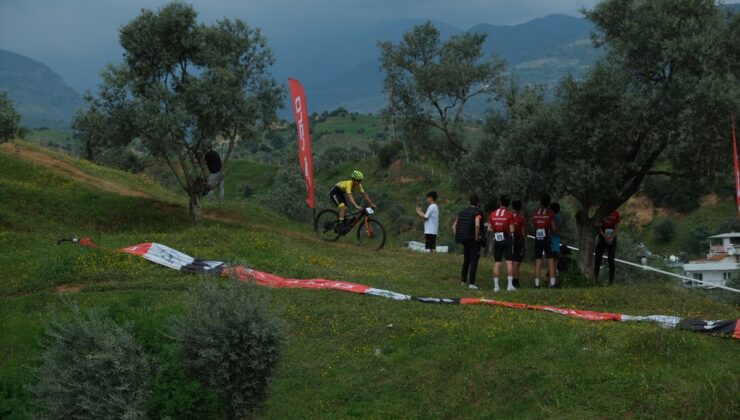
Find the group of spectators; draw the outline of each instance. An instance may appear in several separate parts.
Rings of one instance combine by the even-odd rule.
[[[501,291],[500,279],[502,262],[506,264],[507,280],[506,291],[516,291],[520,286],[520,267],[525,258],[527,236],[534,238],[534,287],[560,288],[557,281],[558,269],[558,259],[562,248],[560,204],[552,201],[550,195],[544,194],[540,200],[539,206],[532,212],[530,230],[526,218],[522,214],[522,202],[504,195],[499,198],[498,208],[487,214],[482,210],[478,195],[469,196],[469,206],[459,212],[452,226],[455,242],[463,246],[463,263],[461,273],[461,286],[473,289],[478,289],[476,278],[482,251],[487,250],[490,243],[494,260],[493,273],[493,292]],[[615,211],[602,220],[598,235],[595,258],[595,275],[598,277],[604,253],[608,252],[609,270],[609,283],[613,283],[615,268],[614,263],[620,219],[619,212]],[[432,191],[427,194],[427,208],[424,212],[420,204],[416,208],[417,215],[424,220],[424,228],[426,247],[430,252],[436,252],[436,239],[439,232],[439,219],[438,194]],[[547,261],[546,271],[543,278],[543,259]]]

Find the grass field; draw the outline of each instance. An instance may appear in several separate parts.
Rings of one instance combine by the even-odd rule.
[[[43,130],[33,129],[26,136],[27,140],[34,142],[53,149],[62,149],[68,152],[78,152],[79,145],[77,140],[74,139],[71,132],[67,131],[53,130],[49,130],[45,129]]]
[[[487,307],[439,306],[389,300],[330,291],[266,290],[276,311],[288,322],[289,338],[263,418],[635,418],[737,418],[740,411],[740,348],[737,341],[666,329],[650,324],[595,323],[548,314]],[[380,252],[365,252],[348,241],[337,244],[317,243],[308,226],[280,218],[235,192],[248,181],[259,193],[274,183],[273,169],[235,161],[227,177],[228,202],[222,206],[206,204],[206,221],[198,227],[189,225],[184,199],[146,180],[58,155],[48,155],[93,177],[143,194],[124,195],[100,189],[101,183],[79,181],[78,174],[30,161],[14,148],[0,148],[0,192],[6,201],[0,208],[0,360],[0,418],[24,418],[31,402],[25,388],[38,348],[37,340],[50,316],[50,308],[61,308],[68,299],[85,308],[102,308],[118,321],[129,322],[147,351],[165,355],[168,341],[162,334],[167,318],[181,312],[185,290],[198,279],[131,256],[55,243],[60,236],[90,236],[107,250],[154,240],[195,256],[233,261],[291,278],[320,277],[358,282],[409,294],[445,297],[490,296],[490,260],[482,262],[480,279],[485,288],[477,293],[459,287],[458,272],[461,257],[453,255],[424,256],[393,247]],[[534,290],[528,266],[524,272],[525,287],[515,293],[497,295],[498,299],[633,314],[661,314],[714,319],[740,317],[740,309],[670,282],[639,279],[610,288],[565,284],[562,290]],[[187,419],[186,412],[174,410],[156,415]],[[400,187],[414,195],[425,185]],[[171,387],[184,385],[186,378],[170,383]],[[21,143],[18,150],[37,150]]]

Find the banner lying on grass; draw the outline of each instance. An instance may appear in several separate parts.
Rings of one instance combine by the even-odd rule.
[[[509,302],[480,298],[437,298],[413,296],[386,290],[373,288],[362,284],[322,279],[310,279],[304,280],[290,279],[240,266],[230,266],[223,262],[219,261],[197,259],[163,245],[155,243],[143,243],[118,250],[122,252],[140,256],[155,263],[174,269],[189,273],[202,274],[211,273],[226,277],[232,277],[245,282],[253,282],[261,286],[282,288],[330,289],[382,297],[400,301],[415,301],[425,303],[470,305],[492,305],[515,309],[523,309],[544,311],[592,321],[644,321],[657,323],[666,328],[675,328],[697,332],[719,334],[740,340],[740,320],[711,320],[683,319],[678,317],[665,315],[633,316],[620,314]]]

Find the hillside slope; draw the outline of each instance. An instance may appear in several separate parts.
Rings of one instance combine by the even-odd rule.
[[[13,101],[16,109],[22,116],[22,125],[33,128],[44,127],[67,130],[76,110],[82,106],[83,102],[79,95],[63,81],[61,77],[45,64],[19,54],[5,50],[0,50],[0,90],[6,90]]]
[[[737,342],[644,324],[594,323],[547,314],[486,307],[435,306],[412,302],[398,302],[332,291],[263,290],[289,324],[289,339],[264,418],[528,417],[609,418],[639,417],[732,418],[740,409],[737,399],[740,373],[740,351]],[[427,256],[393,249],[366,253],[350,243],[326,244],[314,240],[307,226],[280,219],[259,206],[234,197],[224,206],[207,205],[206,211],[223,216],[196,227],[190,225],[178,197],[143,179],[55,154],[47,154],[53,165],[38,164],[41,159],[26,160],[25,144],[20,144],[21,154],[7,146],[0,149],[0,192],[7,202],[0,211],[0,335],[0,418],[21,418],[31,403],[25,389],[38,347],[36,340],[50,316],[49,307],[63,310],[60,294],[84,308],[100,308],[121,322],[129,322],[147,351],[166,355],[167,340],[162,334],[169,316],[182,310],[184,291],[197,279],[132,257],[105,250],[153,240],[197,256],[232,261],[288,277],[342,279],[411,294],[443,297],[492,295],[488,289],[476,292],[458,288],[459,257],[452,255]],[[636,281],[611,288],[567,287],[561,290],[533,290],[527,281],[517,293],[495,296],[507,300],[637,314],[657,313],[713,319],[739,317],[739,308],[709,300],[705,295],[678,287],[674,282]],[[183,375],[157,379],[157,385],[180,392],[180,408],[150,413],[154,417],[187,417],[192,387]],[[89,249],[55,244],[59,236],[92,236],[103,248]],[[68,165],[92,177],[146,194],[122,195],[63,168]],[[489,280],[490,261],[481,266],[481,280]],[[245,179],[226,178],[230,192]],[[524,279],[532,278],[528,266]]]

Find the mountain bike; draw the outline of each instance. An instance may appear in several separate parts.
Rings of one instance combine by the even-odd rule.
[[[323,241],[332,242],[336,241],[341,237],[351,232],[354,227],[357,226],[356,239],[358,245],[365,246],[378,250],[384,247],[386,240],[386,233],[384,228],[381,223],[369,216],[374,214],[373,209],[368,207],[357,212],[347,215],[347,223],[343,226],[339,221],[339,216],[338,212],[332,209],[326,209],[319,212],[314,221],[314,229],[318,238]]]

